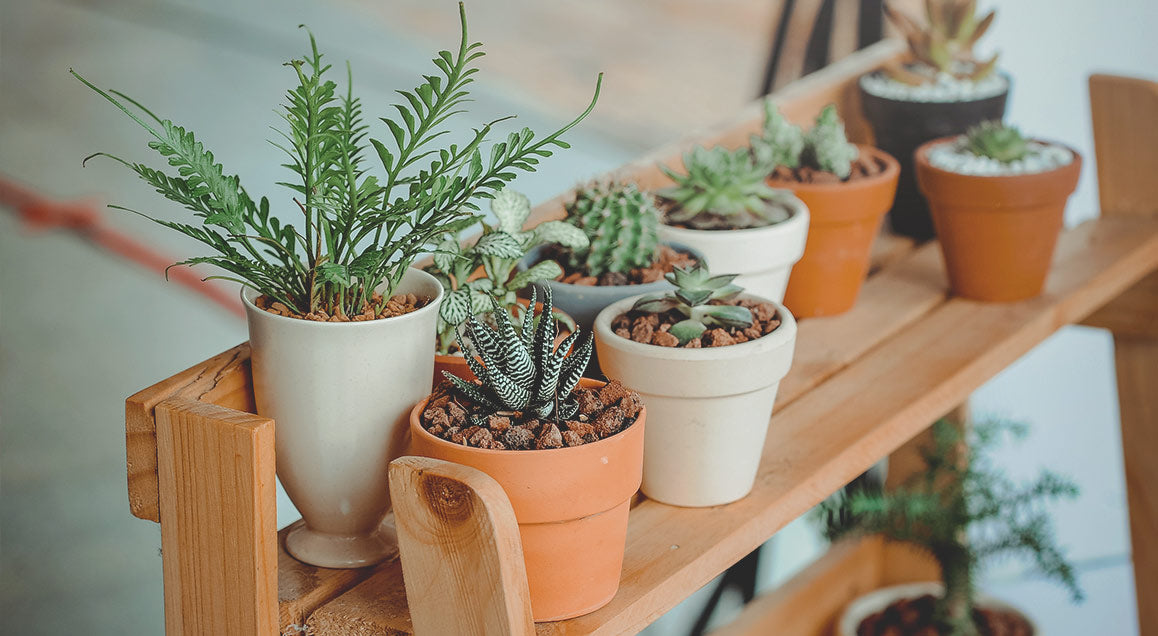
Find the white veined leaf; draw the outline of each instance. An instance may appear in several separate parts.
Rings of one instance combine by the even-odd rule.
[[[559,264],[554,261],[542,261],[525,270],[519,272],[513,276],[506,288],[517,291],[532,283],[544,280],[552,280],[557,278],[563,274],[563,270]]]
[[[456,326],[463,323],[474,313],[472,309],[472,293],[467,289],[459,289],[445,294],[439,309],[439,317],[448,324]]]
[[[535,239],[532,244],[555,243],[570,249],[583,249],[589,245],[589,240],[585,232],[572,224],[561,221],[549,221],[540,224],[533,229]]]
[[[524,254],[524,248],[518,239],[513,235],[504,231],[497,231],[486,234],[480,238],[473,248],[475,252],[487,256],[505,259],[520,259]]]
[[[499,221],[499,228],[503,231],[513,235],[519,232],[531,212],[531,206],[529,199],[524,195],[505,186],[503,189],[496,193],[491,202],[491,209]]]
[[[436,250],[433,255],[433,261],[436,267],[443,272],[449,273],[453,271],[454,263],[460,251],[460,246],[457,240],[452,235],[448,235],[445,239],[437,245]]]

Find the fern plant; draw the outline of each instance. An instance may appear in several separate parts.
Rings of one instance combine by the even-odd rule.
[[[457,52],[440,51],[433,61],[438,73],[426,75],[416,89],[397,91],[404,100],[394,105],[394,117],[379,117],[391,135],[384,141],[370,135],[347,63],[346,88],[340,92],[311,32],[309,54],[288,62],[297,84],[287,92],[276,146],[285,151],[293,179],[278,184],[292,191],[292,200],[278,206],[300,213],[300,224],[288,223],[286,214],[274,214],[269,198],[254,199],[189,130],[159,117],[122,92],[102,90],[75,72],[74,76],[125,113],[152,135],[148,145],[168,161],[171,173],[102,152],[89,156],[106,156],[123,164],[165,197],[189,209],[200,222],[193,224],[142,216],[194,238],[210,248],[215,254],[187,259],[177,265],[210,264],[227,272],[213,277],[234,280],[305,315],[321,310],[331,315],[356,315],[370,303],[378,316],[415,257],[430,248],[444,233],[457,231],[475,222],[479,199],[490,198],[520,171],[530,172],[556,148],[570,147],[561,137],[589,114],[598,98],[602,76],[597,81],[593,100],[578,117],[544,138],[526,127],[485,148],[496,120],[474,130],[465,143],[437,146],[433,142],[448,132],[447,121],[464,110],[483,45],[469,40],[464,6],[460,3],[461,39]],[[367,164],[369,156],[377,157],[382,172],[372,175]]]
[[[459,343],[472,370],[481,383],[476,385],[444,371],[444,375],[465,396],[495,413],[527,413],[536,418],[570,419],[577,412],[578,405],[572,394],[590,358],[593,338],[589,335],[572,350],[579,337],[579,329],[575,330],[556,347],[554,343],[556,334],[555,321],[543,318],[551,314],[552,302],[550,287],[544,287],[543,310],[537,312],[533,309],[526,314],[520,335],[497,301],[492,305],[497,327],[491,328],[472,316],[467,319],[464,333],[460,334]],[[532,287],[531,308],[536,306],[536,293]]]
[[[446,234],[438,246],[431,265],[425,270],[438,278],[444,289],[444,297],[439,309],[438,332],[438,354],[448,354],[459,327],[470,317],[488,313],[494,301],[514,319],[516,325],[521,324],[526,310],[518,301],[517,294],[528,286],[540,281],[557,278],[564,272],[559,264],[550,260],[540,262],[522,271],[515,271],[518,264],[531,249],[544,244],[556,244],[568,249],[584,249],[588,243],[586,235],[580,229],[561,221],[547,221],[530,230],[521,230],[531,212],[530,200],[522,194],[505,187],[491,200],[491,210],[499,222],[495,225],[481,223],[483,233],[474,244],[464,247],[456,234]],[[573,331],[575,323],[562,312],[553,312],[551,316]]]
[[[995,422],[976,424],[967,452],[963,454],[965,437],[954,424],[944,419],[933,425],[933,444],[921,452],[926,470],[911,477],[904,485],[886,492],[867,490],[839,493],[818,507],[823,534],[832,541],[851,534],[882,534],[887,540],[902,541],[926,550],[939,563],[946,594],[937,601],[934,616],[939,633],[954,636],[975,636],[978,632],[973,620],[976,572],[981,563],[1005,555],[1021,554],[1031,557],[1039,572],[1064,584],[1076,601],[1082,597],[1073,569],[1055,543],[1049,517],[1042,504],[1047,500],[1075,497],[1078,491],[1073,482],[1048,472],[1026,485],[1015,484],[989,463],[986,454],[1005,432],[1023,433],[1023,427]]]

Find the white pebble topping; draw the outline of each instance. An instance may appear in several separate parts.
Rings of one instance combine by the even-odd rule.
[[[928,152],[927,157],[930,164],[941,169],[960,174],[984,176],[1004,176],[1046,172],[1070,164],[1074,158],[1070,150],[1062,146],[1032,141],[1028,142],[1029,153],[1021,159],[1008,163],[1004,163],[998,160],[973,154],[966,146],[966,138],[962,136],[955,141],[934,146]]]
[[[1000,94],[1008,89],[1009,82],[1006,76],[995,72],[976,82],[968,79],[958,79],[946,73],[939,73],[933,82],[920,85],[911,85],[896,80],[881,71],[864,75],[860,79],[860,84],[866,92],[879,97],[901,101],[922,102],[954,102],[980,100]]]

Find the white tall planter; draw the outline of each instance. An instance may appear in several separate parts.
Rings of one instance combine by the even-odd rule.
[[[834,627],[834,636],[856,636],[860,623],[870,616],[883,610],[892,604],[903,599],[917,598],[926,595],[940,596],[944,594],[944,585],[938,582],[918,582],[887,587],[876,590],[855,599],[843,611]],[[1008,611],[1022,616],[1030,624],[1033,634],[1041,633],[1036,624],[1020,610],[1013,606],[987,595],[979,594],[976,601],[977,605],[992,610]]]
[[[659,235],[661,241],[685,245],[702,254],[714,274],[740,273],[735,282],[755,295],[782,303],[792,267],[803,255],[809,224],[809,212],[804,203],[793,196],[791,216],[786,220],[771,226],[737,230],[701,230],[681,228],[660,224]]]
[[[617,336],[611,329],[612,319],[629,310],[638,296],[610,305],[598,315],[594,325],[596,345],[603,372],[641,395],[648,409],[648,427],[645,433],[644,470],[642,490],[648,497],[672,505],[698,507],[725,504],[746,496],[754,485],[778,385],[791,366],[796,336],[796,322],[784,306],[775,303],[783,323],[773,332],[756,340],[729,346],[694,349],[672,348],[639,343]],[[765,298],[747,294],[743,297],[772,302]]]
[[[297,559],[318,566],[334,568],[364,567],[394,554],[397,540],[382,522],[391,505],[386,473],[389,460],[403,453],[410,408],[430,393],[437,312],[443,289],[432,275],[410,268],[395,293],[411,293],[431,300],[423,307],[406,315],[373,321],[329,323],[282,317],[262,310],[252,303],[258,294],[249,288],[243,291],[252,351],[252,372],[258,413],[275,419],[277,474],[304,521],[286,536],[286,549]]]

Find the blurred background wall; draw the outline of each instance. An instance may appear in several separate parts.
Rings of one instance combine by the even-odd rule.
[[[63,231],[32,231],[11,214],[0,211],[0,632],[16,634],[159,634],[163,630],[158,526],[132,518],[125,503],[123,397],[245,339],[244,321],[178,286],[101,252]],[[231,2],[226,0],[0,0],[0,173],[57,199],[119,203],[170,219],[183,215],[107,160],[81,169],[80,158],[101,149],[133,159],[148,159],[143,132],[67,74],[70,66],[101,86],[118,88],[190,129],[253,191],[275,193],[281,158],[264,140],[291,75],[280,63],[306,50],[299,23],[309,23],[332,63],[350,59],[369,114],[386,110],[396,88],[410,88],[435,51],[457,43],[455,3],[449,0]],[[463,128],[516,112],[519,124],[542,128],[565,121],[586,102],[598,71],[607,72],[603,96],[593,116],[570,136],[573,146],[515,184],[537,202],[656,146],[717,122],[756,96],[764,77],[774,25],[784,0],[651,0],[646,2],[493,0],[467,3],[473,37],[487,44],[471,113],[459,123]],[[1007,563],[987,575],[986,588],[1023,605],[1051,634],[1136,633],[1110,343],[1106,333],[1068,327],[977,393],[975,411],[1024,418],[1034,426],[1030,439],[1001,457],[1013,474],[1030,474],[1044,464],[1076,478],[1084,488],[1082,499],[1057,509],[1061,538],[1078,562],[1089,599],[1083,607],[1068,606],[1064,593],[1025,575],[1024,563]],[[1153,76],[1158,5],[1151,0],[1018,0],[992,3],[1000,14],[982,49],[1002,51],[1002,67],[1015,77],[1008,118],[1031,134],[1066,141],[1093,159],[1085,79],[1092,70]],[[812,530],[799,522],[782,531],[760,573],[764,584],[783,579],[821,550]],[[178,259],[199,253],[188,240],[133,216],[106,210],[109,224]],[[648,630],[655,634],[686,634],[711,585]],[[1098,214],[1092,160],[1067,215],[1072,224]],[[283,497],[278,516],[282,525],[297,517]],[[838,8],[876,5],[837,1]],[[724,615],[738,601],[725,597]]]

